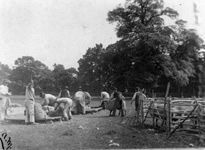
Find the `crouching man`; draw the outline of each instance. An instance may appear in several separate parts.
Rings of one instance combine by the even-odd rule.
[[[55,111],[59,111],[57,110],[62,108],[59,106],[62,104],[64,104],[63,113],[63,119],[66,121],[70,120],[72,117],[71,110],[73,106],[73,102],[72,99],[68,98],[64,98],[66,97],[62,98],[58,98],[55,103],[55,107],[54,105],[55,109]]]
[[[56,101],[57,98],[53,95],[49,94],[44,94],[46,93],[42,92],[40,94],[41,99],[42,97],[43,102],[41,104],[44,111],[48,112],[53,111],[54,107],[54,105]]]

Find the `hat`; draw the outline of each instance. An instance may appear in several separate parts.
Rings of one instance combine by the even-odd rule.
[[[68,90],[68,86],[63,87]]]

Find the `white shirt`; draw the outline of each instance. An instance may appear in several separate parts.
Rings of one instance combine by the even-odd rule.
[[[84,92],[80,91],[79,91],[75,93],[75,97],[81,98],[85,98],[85,96]]]
[[[54,105],[54,104],[56,100],[56,96],[55,96],[51,94],[45,94],[45,97],[42,99],[44,100],[42,104],[42,106],[47,105],[51,106]]]
[[[104,91],[102,92],[101,93],[101,99],[109,99],[110,97],[108,93]]]
[[[34,100],[35,95],[35,91],[34,88],[30,88],[32,89],[30,91],[27,85],[26,87],[26,100]]]
[[[9,91],[9,88],[8,87],[4,85],[0,85],[0,96],[12,95],[11,94]]]
[[[139,92],[135,92],[131,100],[131,103],[133,100],[134,102],[137,95],[138,93],[139,97],[139,100],[145,100],[146,99],[146,95],[143,93]]]
[[[85,100],[86,104],[90,104],[91,100],[91,96],[88,92],[84,92],[85,96]]]

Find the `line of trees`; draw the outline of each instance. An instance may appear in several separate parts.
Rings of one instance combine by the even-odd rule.
[[[79,65],[78,71],[73,68],[65,69],[63,65],[59,64],[54,64],[54,69],[50,71],[46,65],[29,56],[24,56],[16,60],[14,69],[11,70],[7,65],[0,64],[0,78],[9,78],[12,82],[11,88],[13,92],[18,94],[22,92],[25,85],[32,77],[34,81],[39,86],[46,92],[60,91],[58,88],[65,85],[70,87],[71,92],[77,90],[78,86],[82,86],[84,90],[97,94],[104,88],[110,89],[115,86],[125,94],[134,91],[136,86],[145,88],[150,95],[153,90],[158,93],[164,93],[167,82],[171,82],[171,92],[172,96],[204,96],[205,89],[203,85],[205,81],[205,55],[200,50],[204,48],[203,40],[198,36],[195,30],[186,28],[186,22],[182,20],[177,20],[178,12],[168,7],[164,8],[164,4],[162,0],[127,0],[124,6],[119,6],[115,9],[109,12],[107,20],[111,23],[116,23],[116,32],[120,40],[115,43],[111,44],[104,48],[102,44],[96,44],[96,46],[88,49],[83,57],[78,61]],[[165,25],[164,16],[171,18],[175,23],[172,25]]]
[[[59,91],[61,87],[65,86],[72,87],[73,90],[77,90],[78,83],[77,79],[78,73],[76,69],[74,68],[65,69],[63,65],[61,64],[54,64],[53,66],[53,70],[50,70],[46,65],[30,56],[24,56],[15,60],[15,66],[11,70],[7,65],[1,64],[0,65],[0,78],[3,79],[8,79],[12,81],[13,82],[9,85],[11,90],[13,94],[24,94],[25,90],[25,86],[29,83],[31,79],[33,80],[35,84],[35,88],[38,93],[41,89],[45,92],[53,93],[55,94]]]
[[[106,87],[110,89],[113,85],[123,92],[129,91],[133,91],[136,86],[142,87],[147,89],[149,94],[153,89],[159,93],[164,93],[167,82],[171,82],[172,87],[171,91],[174,96],[179,96],[188,93],[190,94],[186,96],[196,95],[194,96],[203,96],[204,91],[203,87],[204,69],[204,55],[199,51],[204,48],[203,40],[198,36],[194,30],[185,28],[186,22],[178,19],[178,12],[168,7],[164,9],[164,4],[162,0],[127,0],[124,7],[120,6],[109,12],[107,20],[111,23],[116,23],[116,32],[120,40],[115,43],[110,45],[106,48],[103,48],[102,44],[98,44],[94,47],[88,49],[86,54],[79,61],[79,72],[84,85],[86,85],[92,90],[99,90],[99,88]],[[166,25],[164,20],[165,16],[170,18],[174,21],[173,25]]]

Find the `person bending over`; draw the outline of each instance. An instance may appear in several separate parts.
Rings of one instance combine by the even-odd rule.
[[[53,108],[55,103],[57,99],[57,97],[51,94],[45,94],[44,92],[40,92],[40,96],[42,99],[43,100],[41,104],[42,108],[46,111],[54,110],[51,108]]]
[[[63,104],[64,104],[63,113],[63,117],[65,121],[67,121],[71,119],[72,117],[71,110],[73,106],[73,102],[72,99],[63,97],[64,98],[58,98],[55,103],[55,111],[59,111],[57,110],[60,109],[60,105]]]

